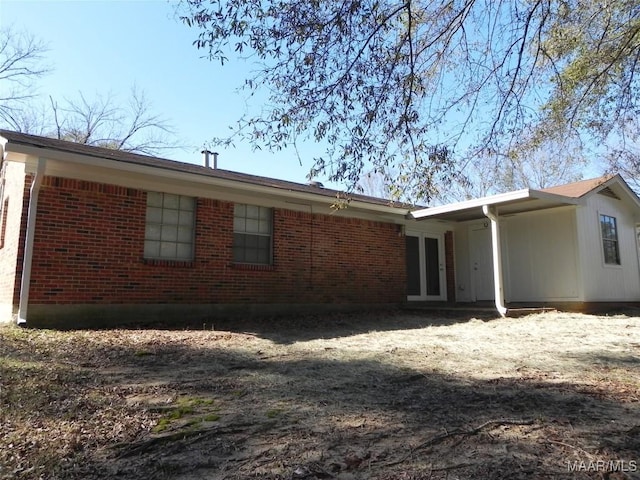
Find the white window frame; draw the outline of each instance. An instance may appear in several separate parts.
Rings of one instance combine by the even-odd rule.
[[[194,260],[195,239],[196,200],[194,197],[158,192],[147,192],[147,203],[145,229],[144,258],[154,260],[164,260],[189,262]]]
[[[246,204],[234,204],[233,243],[233,262],[239,264],[273,265],[273,208]]]
[[[445,261],[446,263],[444,235],[439,233],[432,233],[407,230],[405,234],[406,237],[418,237],[419,254],[420,280],[420,293],[417,295],[407,295],[407,301],[447,301],[447,295],[446,270]],[[438,275],[439,289],[440,293],[437,295],[429,295],[427,291],[426,247],[425,240],[430,239],[436,240],[438,251]]]

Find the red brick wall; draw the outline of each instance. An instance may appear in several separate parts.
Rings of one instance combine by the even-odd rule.
[[[41,188],[34,248],[30,304],[205,303],[379,303],[405,301],[404,241],[394,224],[274,209],[274,264],[270,266],[237,265],[232,263],[233,203],[207,199],[197,199],[195,260],[191,262],[144,261],[143,256],[146,207],[146,192],[90,182],[46,177]]]

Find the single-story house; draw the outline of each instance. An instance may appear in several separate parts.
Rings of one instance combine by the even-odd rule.
[[[0,208],[0,320],[36,326],[104,326],[129,321],[150,323],[238,314],[294,312],[404,304],[408,302],[473,302],[492,300],[503,315],[512,304],[584,305],[593,302],[640,302],[640,267],[636,234],[640,220],[640,200],[618,175],[542,190],[525,190],[438,207],[418,209],[363,195],[345,195],[317,184],[294,183],[197,165],[0,130],[1,175]]]

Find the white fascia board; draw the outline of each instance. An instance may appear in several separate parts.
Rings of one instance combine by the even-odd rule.
[[[299,192],[234,180],[202,175],[165,168],[78,154],[25,145],[8,143],[8,152],[14,161],[23,162],[30,166],[35,165],[37,158],[43,157],[65,163],[94,167],[107,168],[124,173],[131,173],[190,182],[210,186],[231,188],[256,194],[275,195],[287,198],[330,205],[337,202],[337,198],[305,192]],[[409,213],[409,209],[382,205],[371,204],[361,201],[353,200],[348,202],[349,208],[354,208],[388,214],[403,217]]]
[[[481,208],[484,206],[497,205],[516,202],[520,200],[540,200],[568,204],[576,204],[581,203],[579,199],[564,196],[531,189],[524,189],[515,191],[450,204],[418,210],[411,213],[414,219],[418,219],[423,218],[477,208]]]
[[[530,190],[531,199],[535,199],[553,202],[563,203],[569,205],[576,205],[584,203],[582,199],[546,192],[538,190]]]
[[[448,213],[475,208],[480,208],[485,205],[490,205],[524,199],[530,198],[530,189],[524,189],[516,191],[485,197],[434,207],[414,211],[410,214],[417,219],[441,214]]]

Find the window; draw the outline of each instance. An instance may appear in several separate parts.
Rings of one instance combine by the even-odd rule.
[[[194,230],[195,218],[195,199],[191,197],[155,192],[147,192],[147,207],[144,252],[144,257],[150,259],[156,259],[189,261],[193,259]]]
[[[264,264],[272,264],[272,209],[258,206],[240,204],[236,204],[234,211],[234,227],[233,258],[234,262],[241,263]]]
[[[617,228],[616,218],[611,216],[604,215],[600,215],[600,221],[604,255],[604,259],[606,264],[620,265],[620,259]]]

